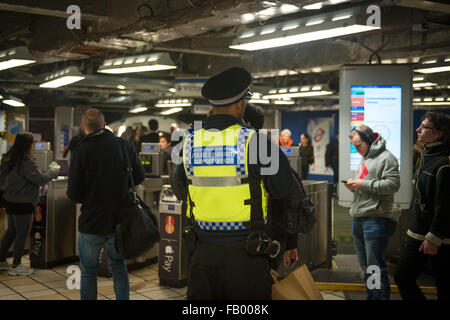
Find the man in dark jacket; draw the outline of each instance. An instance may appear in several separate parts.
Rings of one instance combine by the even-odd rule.
[[[159,135],[157,131],[159,126],[158,120],[154,119],[150,119],[148,122],[150,133],[139,138],[139,139],[136,145],[136,151],[139,153],[141,150],[142,143],[159,143]]]
[[[337,190],[336,190],[338,182],[339,160],[339,133],[336,137],[336,140],[330,143],[326,146],[325,160],[325,164],[327,171],[329,167],[331,167],[333,171],[333,193],[336,194]]]
[[[86,136],[71,156],[67,195],[72,200],[82,204],[79,220],[79,231],[78,242],[81,270],[81,299],[97,299],[97,274],[100,254],[103,247],[106,243],[110,271],[113,276],[116,299],[129,299],[129,282],[125,259],[116,252],[115,245],[115,238],[114,233],[118,211],[124,201],[126,201],[129,194],[128,190],[131,185],[126,168],[126,162],[123,151],[122,146],[125,145],[130,158],[133,170],[133,178],[136,185],[142,182],[145,176],[144,171],[131,144],[127,141],[116,138],[109,130],[105,129],[104,115],[98,109],[89,109],[83,114],[81,126]]]

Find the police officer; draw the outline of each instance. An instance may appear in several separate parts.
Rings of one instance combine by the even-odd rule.
[[[183,163],[177,166],[172,181],[172,186],[178,197],[187,201],[187,215],[191,225],[185,232],[187,239],[196,239],[195,244],[190,240],[191,253],[187,289],[187,299],[271,299],[272,281],[270,275],[269,256],[275,257],[279,250],[279,245],[267,236],[267,200],[266,191],[272,198],[279,199],[286,198],[293,182],[287,157],[265,136],[259,136],[255,130],[241,122],[250,95],[251,74],[243,68],[231,68],[207,80],[202,89],[202,95],[213,105],[213,114],[188,131],[183,142]],[[256,149],[260,140],[268,145],[265,150],[276,150],[270,155],[270,163],[261,164],[259,153]],[[278,165],[274,173],[266,171],[271,165]],[[185,192],[180,192],[179,186],[183,186]]]

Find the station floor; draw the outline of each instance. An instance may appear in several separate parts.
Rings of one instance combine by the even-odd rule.
[[[365,300],[366,296],[361,271],[354,250],[351,232],[351,218],[348,213],[348,208],[338,206],[333,198],[333,240],[337,242],[337,255],[333,257],[332,269],[317,269],[311,270],[311,274],[317,283],[325,300]],[[35,269],[35,274],[28,276],[9,276],[7,271],[0,271],[0,300],[80,300],[80,291],[67,289],[67,278],[71,275],[65,272],[70,264],[80,265],[77,262],[65,265],[61,265],[51,269]],[[152,265],[129,271],[130,287],[130,300],[186,300],[186,287],[180,288],[172,288],[159,285],[158,271],[158,264]],[[115,300],[112,278],[98,277],[98,300]],[[418,280],[419,286],[434,287],[433,279],[428,274],[422,274]],[[395,271],[396,265],[388,262],[392,284],[394,283],[392,277]],[[391,295],[391,300],[401,300],[400,294],[394,290]],[[29,267],[28,255],[24,255],[22,263]],[[427,299],[435,300],[437,296],[431,293],[426,295]],[[8,262],[12,263],[12,258],[8,258]]]
[[[35,274],[28,276],[9,276],[7,271],[0,272],[0,300],[80,300],[80,290],[67,288],[67,279],[70,275],[66,271],[69,264],[58,266],[52,269],[35,269]],[[333,259],[333,269],[315,269],[310,272],[321,290],[324,300],[365,300],[365,294],[360,270],[358,266],[357,259],[354,254],[338,254]],[[130,300],[186,300],[186,287],[180,288],[175,288],[160,286],[158,277],[157,264],[129,271],[130,286]],[[115,300],[112,278],[98,277],[98,300]],[[353,289],[327,290],[328,286],[335,283],[344,284],[352,284]],[[430,276],[424,275],[418,280],[419,285],[428,286],[433,286],[433,281]],[[401,296],[394,291],[391,295],[391,300],[400,300]],[[395,270],[395,265],[389,265],[391,276],[391,284],[393,284],[392,275]],[[436,300],[435,294],[427,294],[426,297],[431,300]],[[22,263],[29,266],[29,259],[25,255]],[[355,285],[360,287],[355,289]]]
[[[67,288],[67,279],[70,275],[66,272],[68,265],[62,265],[51,269],[35,269],[35,274],[28,276],[9,276],[7,271],[0,272],[0,300],[80,300],[80,291],[76,289],[71,290]],[[182,300],[186,299],[186,287],[180,288],[173,288],[160,286],[157,272],[158,264],[152,265],[135,270],[129,272],[130,286],[130,300]],[[111,278],[98,277],[98,300],[115,300],[113,287],[113,283]],[[344,292],[340,291],[327,290],[323,290],[322,294],[325,300],[345,300]],[[22,262],[25,266],[29,266],[29,260],[25,255]],[[11,262],[11,257],[7,262]]]

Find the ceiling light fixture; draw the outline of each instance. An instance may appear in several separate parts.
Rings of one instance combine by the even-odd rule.
[[[316,3],[308,5],[303,6],[302,9],[307,10],[318,10],[322,8],[324,3],[323,2],[320,2]]]
[[[420,83],[422,82],[417,82],[419,83],[413,83],[413,88],[420,88],[434,86],[438,85],[436,83],[426,82]]]
[[[276,105],[294,105],[296,101],[292,100],[282,99],[284,100],[276,100],[272,102]]]
[[[143,105],[138,105],[134,107],[129,110],[129,113],[138,113],[143,112],[148,110],[148,108]]]
[[[284,15],[294,13],[299,11],[300,9],[296,6],[288,4],[282,4],[280,8],[281,13]]]
[[[21,99],[11,96],[10,96],[3,100],[2,101],[2,102],[11,106],[16,107],[24,107],[25,105],[22,101]]]
[[[161,115],[168,115],[179,112],[183,110],[183,108],[173,108],[160,112]]]
[[[115,59],[108,59],[104,61],[103,65],[99,67],[98,72],[102,73],[115,74],[130,73],[152,71],[157,71],[174,69],[178,68],[174,64],[170,57],[168,53],[153,53],[155,54],[150,54],[135,56],[124,57]]]
[[[240,50],[252,51],[278,47],[331,38],[380,29],[380,27],[367,25],[366,16],[361,13],[360,9],[347,9],[334,12],[330,12],[317,15],[307,18],[303,18],[252,29],[245,31],[245,37],[239,37],[233,40],[230,48]],[[265,30],[277,30],[270,33],[265,33]]]
[[[43,88],[56,88],[77,82],[86,78],[79,72],[78,68],[74,67],[69,67],[65,69],[51,74],[45,77],[45,82],[39,85]]]
[[[351,0],[329,0],[325,2],[330,5],[334,5],[346,2],[348,2]]]
[[[417,72],[427,74],[431,73],[448,72],[450,71],[450,57],[448,56],[441,57],[443,56],[439,57],[431,58],[424,58],[420,59],[418,64],[414,70],[414,72]]]
[[[192,106],[192,100],[190,99],[168,99],[164,100],[159,100],[155,105],[155,107],[161,108],[176,107],[188,107]]]
[[[26,47],[17,47],[11,49],[0,52],[0,70],[4,70],[21,66],[31,64],[37,62],[30,54]]]
[[[270,100],[266,99],[252,99],[248,101],[250,102],[248,103],[261,104],[270,104]]]
[[[431,106],[450,105],[450,98],[447,98],[446,102],[444,97],[437,97],[435,98],[414,98],[413,101],[413,105],[420,106]]]
[[[269,91],[268,95],[263,96],[263,99],[273,99],[294,98],[320,96],[333,94],[333,91],[331,91],[324,85],[315,85],[313,86],[305,86],[298,88],[298,87],[287,89],[285,88],[277,90],[277,92]]]

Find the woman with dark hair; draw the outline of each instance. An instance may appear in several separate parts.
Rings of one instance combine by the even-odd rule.
[[[171,145],[171,139],[170,134],[164,132],[160,137],[160,141],[159,141],[161,148],[161,152],[163,156],[163,174],[165,175],[169,174],[168,169],[168,161],[171,160],[171,153],[173,148]]]
[[[26,238],[30,231],[35,205],[37,204],[39,195],[39,187],[44,184],[57,177],[60,169],[59,165],[44,173],[40,172],[35,161],[31,156],[31,152],[33,147],[33,136],[28,133],[16,135],[14,144],[1,160],[0,171],[0,186],[3,191],[3,196],[6,209],[8,216],[8,228],[0,244],[0,270],[8,270],[10,275],[28,275],[33,274],[34,270],[23,265],[21,261],[25,245]],[[13,250],[14,254],[12,265],[7,264],[6,257],[9,248],[14,241],[14,246]]]
[[[301,158],[301,176],[302,180],[306,180],[308,176],[309,166],[310,165],[314,166],[314,152],[310,136],[306,133],[305,132],[301,134],[300,139],[300,145],[299,154]]]
[[[407,240],[402,252],[400,262],[394,278],[403,299],[408,300],[426,300],[416,281],[425,264],[430,261],[433,275],[436,283],[438,300],[450,300],[450,196],[450,119],[446,114],[435,112],[427,112],[422,119],[421,125],[416,129],[418,140],[424,144],[424,150],[416,174],[414,191],[409,213],[409,227],[407,231]]]

